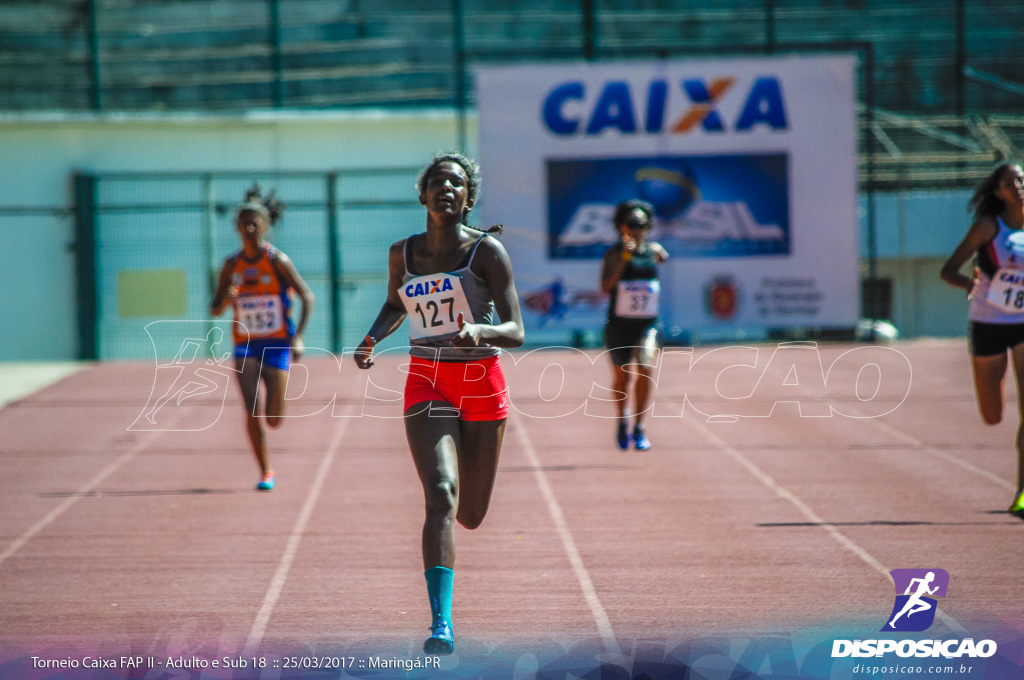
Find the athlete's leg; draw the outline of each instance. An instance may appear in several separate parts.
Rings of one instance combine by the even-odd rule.
[[[649,405],[649,398],[653,381],[653,371],[657,361],[657,332],[655,327],[647,330],[642,337],[641,344],[636,354],[636,363],[630,366],[630,370],[636,373],[634,388],[634,400],[635,410],[633,436],[634,448],[644,451],[651,449],[651,443],[646,434],[643,424]]]
[[[266,423],[271,428],[276,428],[280,426],[285,409],[285,398],[289,372],[264,363],[262,371],[262,377],[266,390],[265,403]]]
[[[263,429],[262,429],[258,397],[260,374],[260,361],[253,357],[236,357],[236,369],[244,407],[246,411],[246,427],[253,451],[261,470],[265,474],[270,471]]]
[[[425,402],[435,410],[425,407],[423,402],[410,406],[406,411],[405,423],[407,438],[425,497],[425,519],[422,532],[422,549],[424,569],[440,566],[453,569],[455,560],[454,525],[459,503],[459,470],[457,456],[461,436],[458,418],[438,414],[451,411],[451,406],[443,401]]]
[[[635,417],[634,421],[636,427],[641,427],[648,408],[650,391],[653,379],[653,374],[652,367],[640,364],[637,364],[631,367],[637,374],[635,381],[634,390]]]
[[[983,420],[990,425],[998,424],[1001,420],[1003,407],[1003,384],[1008,364],[1008,360],[1005,353],[989,356],[972,356],[972,362],[977,400]]]
[[[648,407],[650,390],[652,385],[652,374],[657,362],[658,350],[658,337],[656,328],[650,328],[643,334],[640,345],[635,354],[635,363],[631,368],[637,375],[634,386],[635,422],[637,427],[641,425]]]
[[[504,432],[507,421],[503,419],[492,421],[460,421],[461,439],[458,449],[458,473],[459,487],[457,517],[458,522],[468,529],[474,529],[480,526],[486,515],[493,490]]]
[[[616,393],[615,397],[617,413],[616,440],[618,446],[623,450],[628,449],[631,437],[629,429],[630,423],[630,412],[628,406],[628,394],[630,375],[622,365],[613,361],[613,389]]]
[[[1020,420],[1017,432],[1016,445],[1018,457],[1017,478],[1017,494],[1024,492],[1024,344],[1020,344],[1011,348],[1011,352],[1016,380],[1018,407]]]
[[[454,649],[451,616],[455,558],[454,523],[459,504],[459,477],[457,451],[460,444],[459,418],[430,413],[431,406],[451,413],[451,406],[442,400],[415,403],[406,410],[405,419],[407,438],[425,497],[425,518],[422,532],[421,543],[428,598],[432,614],[431,635],[424,643],[424,652],[428,654],[450,654]]]
[[[620,420],[624,420],[629,417],[628,400],[628,388],[631,375],[625,370],[624,366],[613,364],[613,390],[618,393],[615,398],[616,404],[617,414]]]

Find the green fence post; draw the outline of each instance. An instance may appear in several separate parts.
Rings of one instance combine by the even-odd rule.
[[[99,42],[98,29],[97,5],[96,0],[88,0],[88,41],[90,56],[90,105],[93,110],[99,112],[103,109]]]
[[[284,100],[283,67],[281,44],[281,33],[279,0],[269,0],[270,31],[272,72],[273,76],[272,89],[272,99],[274,108],[283,108]]]
[[[99,340],[98,333],[99,303],[97,288],[98,274],[96,240],[96,191],[97,179],[94,175],[74,174],[73,179],[75,227],[75,246],[78,337],[78,359],[94,360],[99,358]]]
[[[864,42],[865,113],[865,149],[867,165],[866,180],[867,205],[866,209],[868,261],[868,278],[873,288],[877,286],[878,272],[876,200],[874,126],[875,120],[875,59],[873,42]],[[875,323],[878,319],[877,306],[872,304],[868,341],[876,341]]]
[[[456,104],[458,113],[457,120],[457,144],[458,150],[465,153],[467,140],[466,131],[467,88],[466,67],[466,52],[464,26],[464,10],[461,0],[452,0],[454,68]]]
[[[597,10],[595,0],[581,0],[581,18],[583,38],[583,58],[587,61],[592,61],[596,59],[598,47],[597,30]]]
[[[206,267],[207,300],[212,300],[215,293],[219,276],[219,269],[214,248],[216,216],[216,200],[213,174],[205,173],[201,176],[202,196],[202,225],[204,260]],[[208,319],[207,329],[208,333],[214,329],[216,322],[209,313],[204,314]]]
[[[341,351],[343,326],[341,297],[342,273],[338,211],[338,199],[337,192],[338,172],[327,173],[327,209],[328,213],[327,226],[328,248],[330,256],[329,261],[330,324],[332,353]]]
[[[204,257],[207,270],[207,296],[211,301],[216,290],[219,271],[215,250],[216,198],[213,174],[204,173],[201,180],[203,197],[202,210],[202,222]]]

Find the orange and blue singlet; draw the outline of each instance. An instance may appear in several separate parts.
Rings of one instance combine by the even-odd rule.
[[[290,363],[290,346],[294,331],[294,324],[291,318],[291,290],[282,277],[278,261],[279,251],[265,242],[257,259],[251,260],[246,258],[244,251],[240,251],[231,257],[231,284],[237,288],[237,296],[233,303],[236,323],[233,328],[234,357],[253,357],[281,370],[288,370]]]

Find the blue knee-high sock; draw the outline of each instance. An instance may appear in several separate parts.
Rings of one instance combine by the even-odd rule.
[[[434,623],[440,619],[451,623],[451,612],[454,571],[446,567],[436,566],[425,571],[428,595]]]

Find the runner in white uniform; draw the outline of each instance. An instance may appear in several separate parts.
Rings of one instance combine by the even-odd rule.
[[[1004,401],[1003,384],[1008,365],[1008,355],[1012,360],[1016,379],[1019,408],[1024,408],[1024,171],[1019,163],[1001,163],[977,187],[968,205],[974,212],[974,220],[967,234],[943,266],[940,275],[943,281],[967,291],[969,301],[969,342],[979,409],[985,422],[994,425],[1001,421]],[[1008,511],[1024,518],[1024,415],[1018,427],[1016,443],[1018,458],[1017,490]],[[967,277],[959,271],[973,255],[977,259],[973,276]]]

